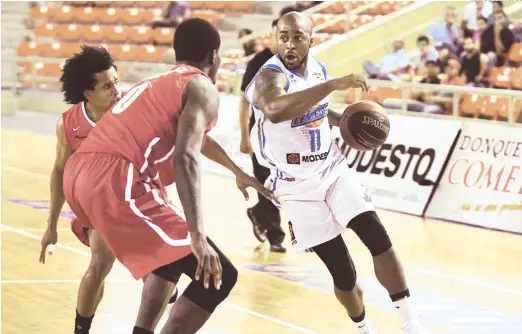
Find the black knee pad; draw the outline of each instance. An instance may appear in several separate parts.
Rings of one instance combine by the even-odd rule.
[[[238,274],[237,270],[227,258],[225,262],[222,258],[222,285],[218,291],[215,287],[211,276],[208,290],[204,288],[203,274],[198,281],[192,281],[182,295],[189,299],[193,302],[209,312],[213,313],[217,306],[227,298],[230,292],[237,282]]]
[[[317,246],[313,247],[314,252],[319,256],[328,269],[333,279],[334,285],[336,288],[342,291],[350,291],[354,289],[356,283],[357,275],[356,270],[345,243],[341,235],[329,241]]]
[[[391,241],[385,229],[375,211],[368,211],[357,216],[349,222],[348,227],[351,228],[370,251],[373,256],[377,256],[389,250],[392,246]]]

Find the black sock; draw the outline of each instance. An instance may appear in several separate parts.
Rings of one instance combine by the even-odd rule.
[[[154,334],[154,332],[135,326],[133,330],[132,334]]]
[[[90,317],[84,317],[79,314],[77,310],[76,309],[75,327],[74,334],[89,334],[89,332],[94,315]]]
[[[409,289],[406,289],[405,291],[391,295],[390,296],[390,297],[393,303],[394,302],[400,300],[407,297],[410,297],[410,294]]]
[[[360,316],[356,317],[354,317],[350,316],[351,320],[355,323],[359,323],[364,320],[365,316],[365,308],[363,305],[363,310]]]

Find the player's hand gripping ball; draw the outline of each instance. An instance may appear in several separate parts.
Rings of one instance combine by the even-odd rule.
[[[347,145],[358,151],[373,151],[382,145],[388,137],[390,129],[390,123],[387,112],[380,104],[371,101],[363,100],[352,104],[346,108],[341,118],[339,126],[342,138]]]

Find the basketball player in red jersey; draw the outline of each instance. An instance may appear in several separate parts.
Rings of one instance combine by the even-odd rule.
[[[161,333],[195,333],[208,319],[219,304],[227,297],[237,280],[237,269],[206,235],[202,219],[199,153],[229,169],[235,174],[238,188],[248,197],[246,188],[251,186],[269,198],[272,194],[254,178],[247,175],[231,160],[220,146],[207,135],[216,123],[220,96],[214,84],[220,61],[218,54],[221,38],[214,26],[202,19],[189,19],[179,25],[174,35],[174,47],[177,65],[170,70],[139,82],[104,116],[81,146],[69,160],[64,171],[64,194],[72,210],[86,226],[94,228],[119,260],[137,279],[149,273],[176,283],[182,273],[192,278],[192,282],[173,306],[166,324]],[[184,211],[175,207],[167,197],[163,183],[175,175],[177,189]],[[157,163],[168,160],[173,161],[173,170],[159,170]],[[154,333],[149,330],[136,326],[133,333]]]
[[[109,53],[103,48],[84,46],[81,53],[75,55],[66,61],[61,79],[65,102],[75,105],[62,115],[58,122],[56,130],[57,140],[55,164],[51,176],[51,206],[48,221],[48,227],[42,239],[42,247],[40,257],[40,262],[45,263],[46,248],[57,243],[57,225],[59,216],[65,200],[62,187],[63,183],[63,170],[68,159],[80,146],[103,115],[118,99],[120,92],[118,87],[119,79],[114,61]],[[79,219],[75,218],[71,223],[71,228],[80,241],[91,248],[91,262],[80,284],[78,294],[75,327],[75,334],[81,334],[88,333],[97,307],[103,296],[104,280],[112,268],[115,258],[104,242],[94,230],[84,227]],[[161,296],[160,300],[148,300],[148,307],[150,311],[142,316],[139,320],[143,326],[154,329],[166,305],[165,297]],[[152,276],[146,283],[147,289],[155,289],[172,293],[174,285],[167,281]]]

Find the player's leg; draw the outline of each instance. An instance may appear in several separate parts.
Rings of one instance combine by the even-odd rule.
[[[267,231],[263,223],[262,217],[260,213],[268,200],[258,193],[258,203],[252,207],[247,209],[247,215],[253,225],[253,231],[254,235],[258,241],[262,242],[266,241],[267,237],[266,235]],[[264,167],[260,165],[256,157],[253,153],[252,158],[253,172],[255,177],[263,184],[270,172],[265,177],[266,171],[263,170]]]
[[[210,317],[218,305],[225,300],[236,283],[238,274],[237,270],[227,257],[222,253],[210,239],[207,240],[218,254],[221,260],[222,272],[222,285],[218,291],[211,283],[209,288],[205,289],[203,285],[203,279],[197,280],[194,279],[198,262],[195,256],[191,254],[177,261],[154,270],[153,274],[172,282],[177,282],[181,273],[183,273],[190,277],[192,281],[173,306],[171,310],[166,324],[160,334],[189,334],[196,333],[205,323]]]
[[[151,273],[144,278],[144,286],[142,292],[141,304],[135,326],[134,333],[147,333],[153,333],[160,319],[163,314],[169,300],[173,294],[176,284],[161,278]]]
[[[349,316],[359,329],[360,333],[374,333],[371,324],[366,316],[362,295],[362,291],[357,284],[355,268],[346,246],[340,234],[345,229],[335,221],[330,209],[324,200],[313,200],[313,195],[302,194],[298,197],[293,196],[296,200],[280,197],[282,207],[292,222],[289,226],[291,240],[297,252],[307,251],[311,248],[325,264],[333,278],[335,295],[347,312]],[[325,192],[317,192],[317,198],[324,198]]]
[[[91,260],[89,266],[80,283],[77,300],[77,305],[75,325],[75,334],[84,334],[89,332],[95,312],[103,296],[104,286],[104,281],[111,269],[114,263],[115,257],[106,245],[97,232],[93,230],[89,230],[89,242],[91,249]]]
[[[357,326],[361,334],[374,333],[374,329],[369,321],[366,317],[365,309],[363,299],[363,292],[357,283],[357,279],[356,270],[347,248],[341,235],[333,239],[312,248],[327,267],[333,279],[335,295],[339,301],[345,308],[350,318]]]
[[[361,185],[352,171],[346,169],[337,180],[333,183],[328,192],[327,201],[338,222],[348,222],[347,227],[352,229],[366,246],[372,254],[375,272],[379,281],[387,290],[393,303],[404,323],[404,330],[413,333],[422,333],[418,315],[412,310],[410,296],[402,266],[392,246],[391,240],[376,214],[370,198]]]
[[[411,303],[410,294],[402,265],[392,246],[391,241],[384,227],[380,221],[375,211],[368,211],[360,214],[351,220],[347,227],[352,229],[366,246],[372,254],[375,274],[381,284],[388,292],[395,307],[403,321],[403,328],[406,333],[425,333],[420,324],[419,315],[413,309]]]

